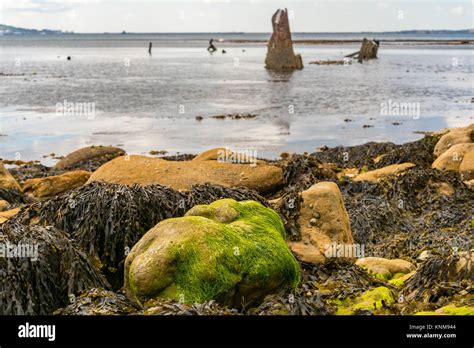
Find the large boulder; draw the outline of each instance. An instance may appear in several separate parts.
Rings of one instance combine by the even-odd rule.
[[[149,300],[163,298],[175,299],[187,303],[200,303],[214,299],[222,304],[238,308],[256,303],[269,293],[277,291],[283,287],[294,287],[299,283],[300,271],[297,262],[286,244],[283,224],[277,213],[254,201],[244,201],[240,202],[230,199],[217,200],[209,205],[198,205],[193,208],[183,217],[164,220],[148,231],[132,249],[125,262],[125,277],[124,286],[128,297],[137,304],[144,305]]]
[[[466,176],[462,179],[467,180],[471,179],[473,168],[474,170],[474,165],[473,161],[474,157],[474,143],[461,143],[450,147],[448,150],[443,153],[433,162],[432,167],[435,169],[443,171],[449,171],[460,172]],[[461,169],[461,164],[462,166],[462,172]]]
[[[55,169],[59,169],[63,170],[68,169],[82,169],[86,167],[88,168],[92,166],[92,170],[104,163],[116,157],[124,155],[125,151],[121,149],[116,147],[106,146],[90,146],[75,151],[69,154],[56,163]]]
[[[77,171],[68,172],[61,175],[30,179],[23,184],[23,192],[26,194],[30,194],[37,198],[51,197],[59,194],[71,189],[81,186],[86,183],[92,173],[85,171],[79,170]]]
[[[457,144],[468,143],[474,143],[474,124],[465,127],[459,128],[448,129],[448,131],[444,133],[437,143],[434,149],[434,155],[439,156],[449,149],[451,147]]]
[[[411,163],[403,163],[401,164],[397,164],[391,165],[378,169],[370,171],[357,175],[354,179],[354,181],[365,181],[377,183],[381,179],[391,175],[397,175],[404,172],[406,170],[415,166],[415,164]]]
[[[5,167],[4,167],[2,162],[0,160],[0,188],[3,189],[14,189],[20,191],[21,189],[19,184],[16,180]]]
[[[301,240],[289,242],[290,247],[300,261],[316,264],[325,263],[327,256],[332,257],[338,256],[328,254],[328,250],[331,251],[334,245],[350,246],[354,245],[348,214],[345,208],[341,193],[337,185],[332,182],[321,182],[314,185],[302,193],[302,201],[300,208],[298,222],[300,229]]]
[[[356,261],[356,265],[366,269],[381,279],[386,280],[392,279],[395,275],[400,274],[404,275],[409,273],[415,270],[416,266],[409,262],[405,260],[399,259],[388,259],[376,257],[367,257],[365,258],[361,258]]]
[[[302,59],[300,55],[295,55],[293,49],[293,44],[291,36],[287,11],[286,9],[278,9],[272,17],[273,33],[268,44],[268,49],[265,61],[266,68],[277,70],[302,69],[303,67]]]
[[[236,164],[210,160],[184,161],[170,161],[142,156],[123,156],[106,163],[93,173],[88,182],[98,181],[128,185],[138,184],[143,186],[156,184],[168,186],[177,190],[186,191],[191,189],[193,185],[209,183],[230,187],[236,187],[243,186],[263,193],[276,190],[283,182],[283,173],[279,167],[260,163],[254,164]]]

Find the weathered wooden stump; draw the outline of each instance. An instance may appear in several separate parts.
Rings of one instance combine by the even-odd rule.
[[[361,63],[365,60],[374,59],[376,59],[379,46],[379,41],[374,39],[375,40],[367,40],[365,37],[362,42],[362,44],[360,50],[351,54],[344,56],[346,57],[358,59],[358,62]]]
[[[265,61],[266,68],[270,69],[279,70],[302,69],[303,67],[302,59],[300,55],[295,55],[293,49],[293,44],[288,19],[287,10],[278,9],[272,17],[273,33],[268,44],[268,49]]]

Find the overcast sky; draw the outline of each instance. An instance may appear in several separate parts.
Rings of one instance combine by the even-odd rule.
[[[318,0],[314,1],[304,0],[271,1],[263,0],[119,0],[0,0],[0,24],[37,29],[54,29],[88,33],[95,32],[190,32],[271,32],[270,17],[278,7],[287,7],[290,12],[290,23],[293,32],[389,31],[420,29],[462,29],[473,28],[473,0],[398,0],[394,1],[384,0]]]

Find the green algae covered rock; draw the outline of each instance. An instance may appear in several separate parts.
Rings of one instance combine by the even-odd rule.
[[[437,311],[424,311],[416,313],[415,315],[470,315],[468,316],[474,315],[474,307],[466,305],[462,306],[457,306],[453,304],[449,304],[436,310]]]
[[[198,205],[193,208],[183,217],[164,220],[148,231],[132,249],[125,262],[125,288],[127,296],[134,302],[142,306],[149,300],[163,298],[173,299],[186,303],[200,303],[211,300],[216,300],[222,304],[239,308],[257,303],[266,295],[277,291],[283,287],[296,287],[300,279],[300,271],[298,263],[287,246],[283,224],[277,213],[254,201],[237,202],[231,199],[222,199],[207,205]]]
[[[381,286],[370,290],[366,291],[359,296],[353,299],[346,299],[339,303],[338,309],[336,313],[338,315],[352,315],[362,311],[374,311],[383,309],[384,306],[394,303],[395,301],[394,297],[391,291],[386,287]]]

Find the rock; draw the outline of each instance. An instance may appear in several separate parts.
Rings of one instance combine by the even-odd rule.
[[[437,143],[434,149],[434,155],[439,156],[445,152],[451,147],[457,144],[468,143],[474,143],[474,124],[468,125],[470,126],[459,128],[455,128],[446,130],[439,134],[443,134]]]
[[[433,254],[431,250],[425,250],[417,257],[417,261],[418,261],[422,262],[430,258]]]
[[[231,199],[222,199],[207,205],[198,205],[193,208],[183,217],[164,220],[148,231],[132,249],[125,262],[125,279],[124,286],[127,296],[134,302],[142,306],[151,299],[166,298],[177,300],[185,303],[204,302],[215,299],[222,304],[238,308],[256,303],[269,293],[285,287],[295,287],[299,282],[300,272],[298,263],[286,245],[283,223],[277,213],[254,201],[237,202]]]
[[[467,279],[473,281],[474,281],[474,269],[473,265],[474,261],[474,250],[469,251],[461,252],[459,256],[459,260],[456,263],[455,268],[450,271],[448,275],[451,280],[455,281],[463,279]]]
[[[272,17],[273,33],[268,44],[268,49],[265,61],[265,65],[267,69],[281,70],[302,69],[303,67],[302,59],[300,55],[295,55],[293,49],[293,44],[289,24],[287,10],[278,9]]]
[[[413,271],[409,273],[403,275],[403,273],[398,273],[393,276],[392,279],[389,280],[389,284],[391,284],[398,287],[402,287],[405,283],[408,280],[413,276],[415,275],[416,271]]]
[[[431,315],[429,316],[436,315],[464,315],[462,316],[470,315],[474,315],[474,306],[469,306],[467,305],[463,306],[459,306],[454,304],[450,304],[448,305],[440,308],[434,311],[424,311],[416,313],[415,315]]]
[[[449,171],[460,172],[462,162],[466,161],[463,167],[463,172],[466,176],[465,180],[469,180],[474,166],[474,161],[473,163],[474,155],[474,143],[469,144],[463,143],[452,146],[435,160],[432,165],[432,168],[443,171]],[[473,152],[472,154],[469,153]]]
[[[3,165],[3,164],[0,160],[0,189],[15,189],[19,191],[21,190],[21,188],[19,184],[16,180]]]
[[[353,299],[347,299],[343,300],[341,304],[337,310],[336,315],[349,315],[358,314],[358,312],[371,311],[378,311],[378,313],[382,314],[385,306],[389,305],[395,302],[394,296],[390,290],[386,287],[381,286],[367,291]]]
[[[68,172],[61,175],[30,179],[25,182],[23,186],[23,193],[30,194],[38,198],[51,197],[62,193],[68,190],[84,185],[90,177],[91,173],[86,171],[79,170],[77,171]]]
[[[459,171],[461,175],[462,180],[470,180],[474,179],[474,150],[465,154],[463,158],[459,167]]]
[[[464,184],[472,191],[474,191],[474,179],[469,180],[465,181],[464,180]]]
[[[156,184],[169,186],[177,190],[187,191],[191,189],[193,185],[208,183],[231,187],[243,186],[263,193],[276,190],[283,182],[283,173],[280,167],[256,163],[258,165],[223,163],[209,160],[205,161],[169,161],[157,158],[152,158],[141,156],[124,156],[115,159],[105,164],[93,173],[88,182],[100,181],[128,185],[138,184],[143,186]]]
[[[4,200],[0,200],[0,212],[2,212],[8,210],[8,209],[10,205],[8,201]]]
[[[357,175],[354,179],[354,181],[362,181],[377,182],[381,179],[386,177],[390,175],[397,175],[416,165],[412,163],[404,163],[402,164],[397,164],[391,165],[378,169],[370,171]]]
[[[193,157],[192,161],[204,161],[211,160],[218,161],[224,163],[249,164],[266,164],[266,162],[257,160],[257,159],[253,153],[239,152],[235,152],[228,148],[216,148],[205,151],[194,158]]]
[[[379,278],[383,280],[389,280],[393,278],[397,273],[405,274],[409,273],[415,270],[416,266],[409,262],[401,259],[388,259],[376,257],[367,257],[356,260],[356,265],[366,269],[374,274]]]
[[[314,185],[302,193],[303,202],[300,207],[298,222],[300,226],[301,241],[289,242],[290,247],[300,261],[317,264],[326,262],[326,252],[335,244],[354,244],[352,233],[350,228],[349,217],[345,208],[341,193],[337,185],[332,182],[321,182]],[[328,255],[329,257],[337,255]]]
[[[9,210],[0,212],[0,224],[4,223],[12,217],[16,215],[20,210],[20,208],[16,208]]]
[[[90,162],[96,162],[100,165],[116,157],[124,155],[125,151],[119,148],[108,146],[91,146],[89,147],[82,148],[71,153],[56,163],[55,169],[84,169],[81,167]]]

